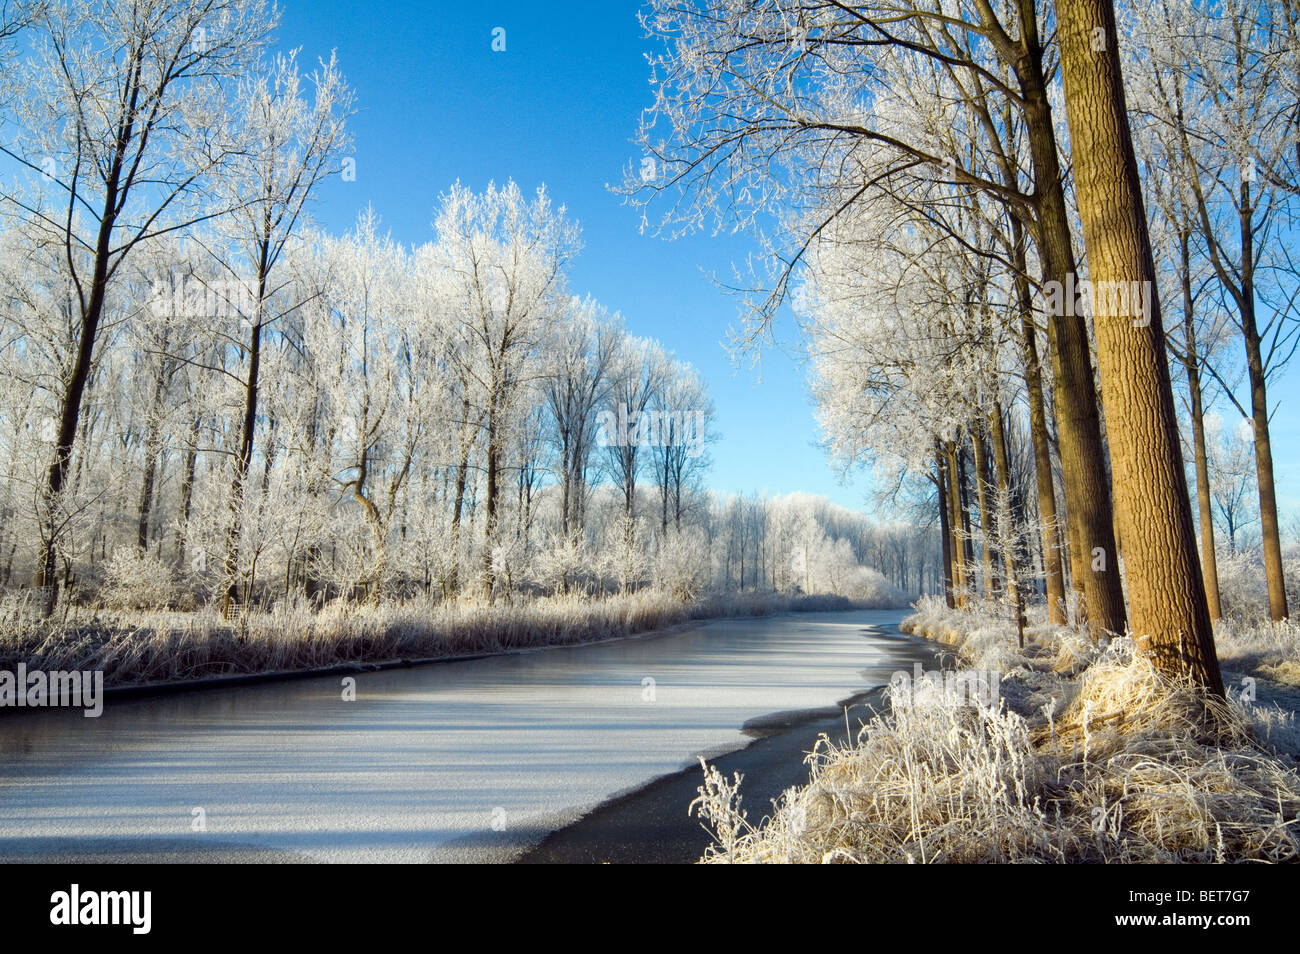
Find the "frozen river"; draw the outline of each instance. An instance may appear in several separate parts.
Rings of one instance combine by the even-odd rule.
[[[548,833],[609,798],[694,762],[695,756],[739,748],[749,740],[741,728],[747,721],[776,712],[822,708],[888,680],[894,670],[911,667],[913,646],[894,635],[901,611],[860,611],[698,623],[661,635],[356,675],[356,700],[345,701],[341,675],[144,698],[108,699],[100,719],[84,719],[79,711],[10,711],[0,717],[0,860],[249,861],[507,861]]]

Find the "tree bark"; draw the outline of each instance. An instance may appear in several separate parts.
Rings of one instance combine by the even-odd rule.
[[[486,500],[484,534],[484,550],[482,558],[482,584],[484,597],[490,601],[494,592],[495,574],[493,563],[493,547],[497,537],[497,526],[499,505],[500,433],[501,425],[499,404],[501,400],[494,387],[494,393],[490,396],[487,413],[486,460]]]
[[[178,562],[184,563],[186,554],[187,538],[187,526],[191,511],[198,452],[197,444],[200,432],[202,416],[195,413],[191,419],[189,437],[183,464],[180,494],[180,507],[176,541]]]
[[[1019,647],[1024,647],[1024,630],[1026,623],[1023,594],[1018,577],[1018,556],[1013,523],[1014,517],[1010,511],[1010,463],[1001,403],[995,400],[990,414],[991,436],[993,447],[998,493],[998,512],[1000,549],[1003,561],[1003,594],[1008,597],[1015,609]]]
[[[242,532],[243,498],[253,453],[259,393],[263,319],[267,290],[268,264],[270,248],[269,240],[264,238],[259,247],[257,297],[249,331],[249,369],[245,384],[245,403],[240,435],[240,441],[234,461],[229,503],[230,513],[225,542],[224,572],[226,585],[223,596],[222,615],[228,617],[234,603],[238,600],[240,547]],[[269,226],[264,229],[264,234],[269,234]]]
[[[1131,624],[1140,648],[1167,674],[1185,674],[1210,692],[1222,695],[1223,688],[1199,564],[1167,362],[1166,346],[1155,281],[1155,272],[1123,91],[1115,17],[1111,0],[1057,0],[1060,53],[1078,199],[1092,282],[1141,283],[1125,287],[1146,289],[1151,304],[1146,315],[1137,315],[1130,299],[1128,314],[1098,315],[1094,319],[1120,521],[1125,529],[1125,555]],[[1117,580],[1119,568],[1109,565],[1107,575]]]
[[[960,439],[957,443],[957,452],[958,496],[961,521],[961,531],[963,547],[963,575],[965,586],[965,595],[967,602],[976,595],[974,578],[975,574],[974,535],[972,531],[972,523],[970,514],[971,506],[967,465],[966,442]]]
[[[1040,362],[1033,319],[1023,235],[1016,224],[1017,293],[1021,310],[1021,343],[1029,416],[1030,434],[1034,452],[1037,502],[1040,521],[1046,595],[1050,623],[1064,624],[1065,581],[1059,540],[1055,485]]]
[[[245,403],[239,442],[233,465],[229,501],[229,513],[225,544],[224,566],[225,584],[222,606],[222,616],[229,617],[233,606],[239,599],[239,572],[240,540],[242,533],[243,499],[253,452],[258,399],[261,349],[261,326],[260,319],[253,322],[250,329],[248,376],[245,383]]]
[[[147,552],[149,520],[151,514],[162,442],[162,418],[163,401],[169,377],[166,354],[168,341],[164,337],[149,408],[149,419],[143,446],[144,460],[144,469],[137,523],[137,548],[142,553]]]
[[[959,487],[960,475],[957,452],[957,442],[952,440],[947,442],[945,447],[952,562],[952,583],[955,605],[962,608],[967,605],[966,594],[966,569],[964,557],[965,551],[964,543],[961,538],[963,525],[960,488]]]
[[[462,403],[462,431],[455,480],[454,499],[451,520],[452,550],[452,564],[448,587],[450,594],[455,594],[459,588],[459,566],[460,562],[462,514],[467,484],[469,457],[472,444],[472,433],[469,422],[471,409],[470,401],[467,396]]]
[[[47,513],[46,535],[38,562],[35,585],[45,588],[43,614],[47,617],[52,615],[57,604],[60,520],[58,512],[71,461],[84,393],[91,371],[95,343],[105,301],[109,258],[112,250],[112,236],[116,220],[122,157],[131,134],[130,127],[119,141],[113,168],[107,180],[89,294],[82,309],[76,359],[63,394],[54,458],[47,470],[43,498]]]

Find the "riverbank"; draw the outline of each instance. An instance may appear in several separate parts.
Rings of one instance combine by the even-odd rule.
[[[715,831],[715,842],[704,860],[736,863],[767,862],[1003,863],[1008,862],[1293,862],[1300,859],[1300,736],[1294,710],[1267,697],[1286,699],[1286,684],[1267,682],[1263,672],[1289,674],[1288,660],[1300,660],[1294,629],[1225,629],[1219,640],[1235,692],[1221,701],[1156,673],[1125,638],[1096,645],[1079,631],[1033,619],[1023,650],[1005,613],[952,611],[936,600],[923,600],[902,628],[943,644],[965,671],[986,676],[999,690],[991,705],[969,705],[928,680],[890,690],[891,711],[872,720],[854,745],[823,744],[814,756],[810,784],[788,792],[770,819],[759,825],[736,810],[739,790],[718,771],[708,774],[699,807]]]
[[[21,662],[31,671],[103,671],[105,686],[143,688],[246,677],[272,678],[296,674],[324,674],[358,666],[382,666],[486,655],[551,646],[575,645],[651,632],[694,620],[867,608],[844,597],[828,595],[790,596],[773,593],[715,594],[688,602],[654,589],[631,594],[591,598],[575,596],[540,597],[490,604],[468,601],[389,604],[335,604],[320,610],[293,606],[228,622],[213,609],[192,613],[102,613],[82,622],[36,621],[16,615],[0,620],[0,670],[14,671]]]

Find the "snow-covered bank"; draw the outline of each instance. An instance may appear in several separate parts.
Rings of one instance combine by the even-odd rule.
[[[325,669],[347,663],[371,663],[498,653],[521,649],[578,644],[652,631],[691,620],[875,607],[832,595],[793,596],[750,592],[712,595],[687,601],[657,589],[599,598],[568,596],[526,599],[492,604],[469,602],[333,605],[319,612],[297,608],[252,615],[239,622],[226,621],[213,611],[190,613],[106,613],[78,626],[10,619],[0,629],[0,669],[12,669],[24,662],[29,669],[103,671],[109,686],[151,684],[238,675]]]
[[[930,686],[892,693],[892,712],[874,719],[851,747],[821,746],[813,758],[811,784],[788,793],[772,819],[756,826],[735,811],[736,783],[710,772],[698,810],[713,823],[719,844],[705,860],[739,862],[1292,862],[1300,860],[1300,737],[1294,712],[1235,696],[1224,702],[1161,676],[1121,638],[1100,647],[1066,627],[1033,626],[1025,650],[1017,649],[1014,625],[992,613],[950,611],[938,600],[924,600],[904,628],[951,645],[960,667],[997,673],[1001,697],[991,706],[961,704]],[[1300,658],[1293,641],[1289,659]]]

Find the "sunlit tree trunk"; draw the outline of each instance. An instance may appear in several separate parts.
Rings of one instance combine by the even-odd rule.
[[[1015,608],[1019,646],[1024,647],[1024,630],[1026,623],[1023,593],[1019,583],[1017,562],[1018,558],[1014,527],[1010,525],[1015,518],[1010,511],[1010,463],[1001,403],[995,400],[990,415],[990,434],[993,447],[998,495],[998,508],[999,534],[1003,564],[1003,592]]]
[[[1276,621],[1287,619],[1288,611],[1281,548],[1269,420],[1265,364],[1257,322],[1254,283],[1254,231],[1250,182],[1242,181],[1240,188],[1241,291],[1240,310],[1251,397],[1251,408],[1261,529],[1261,538],[1268,591],[1270,618]]]
[[[970,512],[971,506],[965,441],[959,440],[956,444],[958,481],[957,482],[963,562],[963,596],[966,603],[975,595],[975,570],[974,537]]]
[[[1148,290],[1150,307],[1146,315],[1098,315],[1094,321],[1120,520],[1125,529],[1125,553],[1131,626],[1140,646],[1164,673],[1185,674],[1210,691],[1222,695],[1223,686],[1213,641],[1180,447],[1155,278],[1155,271],[1123,92],[1115,18],[1111,0],[1057,0],[1061,61],[1079,207],[1092,282],[1141,283],[1135,287]],[[1116,578],[1119,570],[1112,564],[1106,571]]]
[[[1053,366],[1055,409],[1071,546],[1071,580],[1079,586],[1085,598],[1085,611],[1092,633],[1124,630],[1125,614],[1121,582],[1114,568],[1117,548],[1113,536],[1111,489],[1106,467],[1086,320],[1077,301],[1066,302],[1063,313],[1049,316],[1048,329]],[[1029,139],[1039,191],[1039,247],[1043,280],[1067,288],[1076,269],[1046,86],[1035,81],[1028,84],[1026,110]],[[1092,554],[1098,550],[1105,554],[1107,572],[1094,572]]]
[[[952,583],[955,605],[964,608],[967,604],[966,596],[967,590],[965,546],[962,536],[963,520],[960,485],[960,470],[958,460],[958,445],[956,440],[946,441],[945,449],[949,513],[948,517],[951,542]]]
[[[1122,631],[1125,620],[1123,591],[1116,573],[1094,572],[1084,556],[1100,548],[1111,565],[1115,560],[1110,481],[1106,472],[1106,449],[1102,438],[1086,320],[1075,302],[1068,302],[1062,313],[1048,316],[1048,333],[1053,365],[1054,400],[1069,530],[1072,548],[1071,578],[1084,594],[1089,625],[1095,636],[1104,631]],[[1017,0],[1017,11],[1021,36],[1015,69],[1023,99],[1023,112],[1036,189],[1034,234],[1044,284],[1057,283],[1063,288],[1076,270],[1047,80],[1043,70],[1044,52],[1038,32],[1038,6],[1035,0]]]

